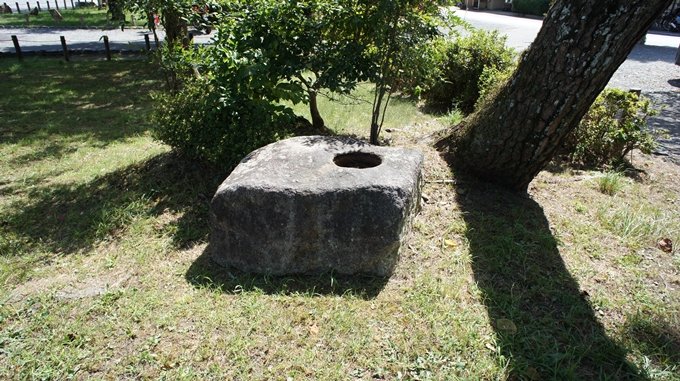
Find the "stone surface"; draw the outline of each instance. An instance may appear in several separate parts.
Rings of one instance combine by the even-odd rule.
[[[389,276],[396,265],[401,241],[419,207],[423,155],[421,151],[373,146],[361,141],[349,138],[312,136],[292,138],[274,143],[249,154],[220,186],[211,203],[211,247],[214,260],[222,266],[231,266],[242,271],[274,275],[323,273],[331,270],[340,274],[362,274]]]

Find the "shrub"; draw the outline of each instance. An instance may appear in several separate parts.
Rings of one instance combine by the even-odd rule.
[[[313,127],[320,130],[325,125],[317,107],[317,93],[322,90],[343,94],[350,92],[360,82],[369,80],[376,84],[371,125],[371,143],[376,143],[391,94],[399,87],[411,87],[430,70],[430,43],[440,38],[439,25],[440,12],[435,3],[413,0],[373,1],[323,0],[304,3],[269,0],[239,0],[224,3],[210,12],[211,20],[219,31],[212,45],[193,57],[178,47],[164,50],[160,63],[172,93],[160,96],[155,136],[166,143],[180,149],[190,156],[224,164],[233,162],[251,150],[287,134],[286,125],[293,122],[292,110],[279,105],[281,101],[309,104]]]
[[[454,106],[467,113],[472,112],[484,86],[480,79],[493,77],[514,69],[514,49],[505,46],[506,36],[500,36],[498,31],[473,30],[469,35],[449,43],[445,47],[445,53],[439,67],[441,77],[425,89],[423,96],[426,101],[432,105],[446,109],[450,109]]]
[[[513,65],[503,70],[501,70],[496,67],[489,68],[483,72],[479,79],[479,97],[475,105],[475,109],[479,109],[487,98],[492,98],[492,95],[499,91],[511,75],[515,67],[514,63]]]
[[[529,14],[541,16],[548,12],[551,5],[551,0],[513,0],[512,7],[513,11],[518,13],[525,14]]]
[[[619,164],[623,162],[625,155],[634,149],[638,149],[648,155],[658,146],[657,138],[665,135],[665,130],[653,131],[646,126],[647,118],[658,114],[658,110],[653,108],[648,99],[638,97],[635,93],[628,92],[621,89],[613,88],[604,90],[598,97],[575,130],[567,136],[563,152],[569,154],[571,161],[594,165],[603,164]]]
[[[251,99],[233,97],[202,81],[197,81],[187,85],[175,95],[164,94],[157,97],[158,105],[154,114],[155,123],[153,131],[154,137],[171,146],[178,149],[191,158],[205,160],[225,168],[231,168],[246,155],[256,149],[285,137],[293,124],[294,116],[290,109],[263,101],[259,102]]]
[[[230,51],[207,48],[194,52],[175,45],[175,49],[161,49],[158,61],[172,91],[166,92],[155,96],[157,103],[153,118],[155,122],[152,131],[155,138],[181,151],[190,158],[207,161],[229,169],[251,151],[288,135],[295,118],[291,109],[276,103],[285,93],[286,83],[268,83],[266,75],[260,76],[256,72],[263,67],[246,58],[232,55]],[[229,69],[219,70],[221,65]]]

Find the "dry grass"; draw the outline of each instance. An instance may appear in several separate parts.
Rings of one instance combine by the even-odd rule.
[[[337,276],[293,277],[254,276],[217,267],[209,258],[207,212],[211,195],[226,175],[202,164],[188,162],[147,138],[144,107],[128,115],[130,94],[107,83],[121,77],[113,75],[88,82],[90,87],[71,89],[54,104],[43,99],[42,107],[61,109],[72,102],[102,103],[88,95],[102,86],[112,91],[106,97],[122,118],[140,117],[137,127],[127,130],[88,110],[51,118],[49,126],[32,120],[41,116],[8,111],[6,97],[0,101],[0,126],[16,120],[31,130],[13,129],[0,140],[0,330],[0,379],[221,379],[511,380],[679,380],[680,372],[680,253],[659,251],[655,243],[665,236],[680,244],[680,167],[653,157],[636,156],[634,164],[645,171],[612,196],[601,193],[595,179],[599,173],[575,173],[562,167],[541,173],[531,185],[529,200],[453,172],[431,147],[428,137],[441,124],[422,115],[391,127],[394,131],[383,135],[392,145],[420,148],[426,156],[423,210],[415,219],[394,275],[388,279]],[[29,89],[35,73],[0,61],[0,87],[23,82]],[[64,81],[61,87],[51,87],[56,95],[69,83],[59,65],[36,64],[32,69]],[[85,111],[92,131],[71,122]],[[366,136],[367,127],[343,128],[345,134]],[[139,72],[121,62],[120,73]],[[96,63],[82,62],[82,72]]]

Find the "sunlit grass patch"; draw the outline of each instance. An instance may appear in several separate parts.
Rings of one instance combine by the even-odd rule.
[[[661,239],[665,237],[673,237],[675,243],[680,236],[680,226],[678,223],[677,216],[674,211],[666,211],[643,203],[638,204],[603,204],[598,212],[598,215],[604,227],[616,234],[631,248],[637,248],[645,246],[653,246]]]
[[[60,5],[59,13],[64,17],[59,23],[59,27],[80,27],[84,25],[86,27],[104,27],[109,26],[118,27],[120,22],[114,21],[110,21],[107,25],[107,9],[98,10],[97,7],[85,7],[70,9],[69,3],[69,9],[65,9]],[[22,13],[16,13],[16,9],[12,4],[12,8],[15,13],[9,14],[3,14],[0,18],[0,25],[4,26],[23,27],[53,27],[57,26],[53,18],[46,7],[46,3],[42,2],[42,10],[36,15],[29,15],[29,23],[27,26],[26,19],[27,9],[24,4],[19,3]],[[131,21],[130,14],[126,13],[127,26],[131,26]],[[136,16],[137,25],[142,26],[144,23],[139,16]],[[54,2],[51,9],[55,10]],[[83,23],[81,25],[81,15],[83,19]]]
[[[349,95],[328,94],[324,96],[319,96],[318,108],[326,126],[338,134],[354,136],[364,138],[370,135],[372,100],[374,86],[368,83],[358,84],[356,89]],[[434,124],[434,117],[420,112],[415,106],[415,101],[395,95],[391,99],[385,115],[382,138],[387,138],[386,129],[396,129],[401,130],[408,127],[410,132],[416,132],[428,129],[429,124]],[[311,120],[308,106],[303,104],[293,106],[295,113]]]

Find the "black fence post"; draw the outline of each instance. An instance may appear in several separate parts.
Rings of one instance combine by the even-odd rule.
[[[38,0],[37,5],[38,11],[40,12],[42,11],[41,6],[39,1]]]
[[[20,8],[18,2],[14,3],[16,4],[17,13],[21,13]]]
[[[19,60],[21,61],[23,60],[23,56],[21,50],[18,40],[17,36],[16,35],[12,35],[11,37]]]
[[[55,7],[58,12],[60,10],[58,2],[58,0],[55,0]]]
[[[47,0],[47,9],[50,10],[51,8],[50,9],[50,4],[49,0]]]
[[[110,61],[111,59],[111,54],[110,49],[109,40],[108,36],[103,36],[105,47],[107,59],[107,61]]]
[[[146,47],[146,51],[149,52],[151,50],[149,34],[144,34],[144,36]]]
[[[75,5],[73,0],[71,0],[72,9],[75,9]]]
[[[66,62],[69,62],[70,60],[66,43],[65,38],[64,36],[60,36],[61,43],[64,55],[64,58]]]
[[[30,13],[31,10],[29,2],[27,1],[26,3],[28,12]]]

